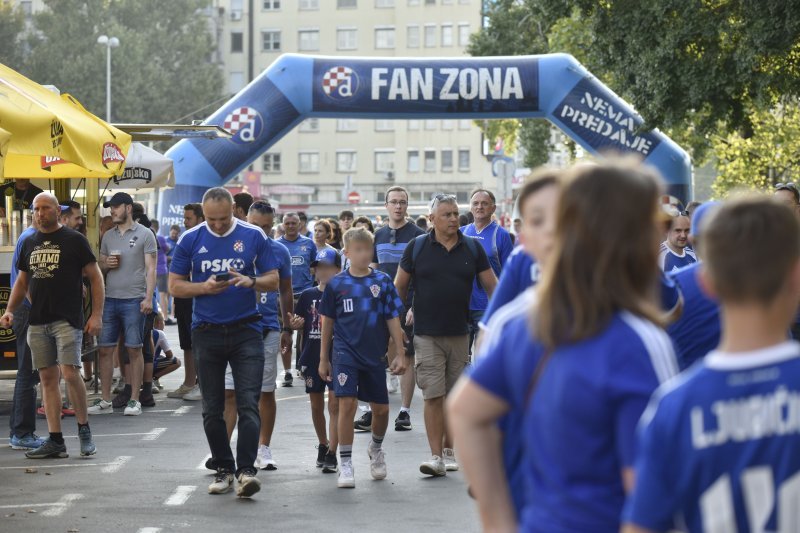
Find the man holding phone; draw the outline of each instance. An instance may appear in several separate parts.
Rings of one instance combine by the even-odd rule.
[[[209,494],[224,494],[232,488],[235,475],[239,483],[236,494],[240,497],[250,497],[261,489],[254,465],[258,449],[260,425],[259,402],[265,358],[263,344],[261,317],[257,309],[255,292],[276,291],[279,284],[276,259],[271,253],[265,234],[260,228],[233,218],[233,199],[227,189],[216,187],[205,192],[202,204],[205,222],[185,232],[180,238],[174,252],[169,277],[169,292],[179,298],[194,298],[192,340],[203,402],[203,425],[217,472],[214,482],[208,488]],[[239,422],[236,460],[231,451],[224,419],[225,373],[229,363],[232,370]]]

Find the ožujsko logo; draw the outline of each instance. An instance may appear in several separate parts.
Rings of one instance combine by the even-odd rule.
[[[120,148],[114,143],[109,142],[104,144],[102,152],[102,162],[103,166],[107,168],[109,163],[121,163],[125,161],[125,157],[122,152]]]
[[[322,82],[322,88],[324,93],[328,96],[334,99],[346,99],[352,97],[358,89],[359,85],[359,78],[351,68],[342,66],[338,66],[330,69],[323,75]]]
[[[234,110],[226,116],[222,126],[232,134],[231,141],[241,144],[253,142],[262,132],[264,128],[264,122],[259,112],[252,107],[244,106]]]

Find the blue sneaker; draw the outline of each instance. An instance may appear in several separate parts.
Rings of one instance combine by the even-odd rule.
[[[12,436],[9,443],[10,447],[15,450],[31,450],[39,448],[43,444],[45,439],[39,437],[33,433],[29,433],[21,437]]]
[[[92,435],[89,426],[79,427],[79,433],[78,435],[80,443],[80,455],[84,457],[94,455],[96,452],[96,447],[92,439]]]

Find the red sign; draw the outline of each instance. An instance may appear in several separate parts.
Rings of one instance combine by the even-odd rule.
[[[349,193],[347,197],[348,203],[353,204],[359,204],[361,200],[361,194],[355,191],[353,191]]]

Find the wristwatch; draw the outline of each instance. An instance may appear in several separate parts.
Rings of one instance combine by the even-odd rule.
[[[251,287],[251,288],[255,288],[256,284],[256,276],[251,276],[247,276],[252,280],[253,284]]]

